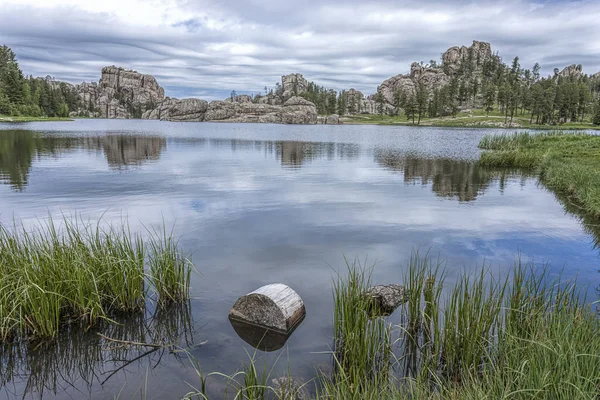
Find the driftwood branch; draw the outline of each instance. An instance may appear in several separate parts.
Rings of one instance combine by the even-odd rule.
[[[173,347],[173,345],[171,344],[146,343],[133,341],[122,340],[111,338],[100,333],[98,333],[99,336],[108,341],[119,343],[123,345],[132,346],[147,347],[156,349],[165,348],[169,348]]]

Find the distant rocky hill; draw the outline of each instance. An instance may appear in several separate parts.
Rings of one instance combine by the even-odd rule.
[[[492,75],[508,71],[498,56],[493,53],[489,42],[473,41],[472,46],[452,47],[443,53],[440,63],[433,61],[428,64],[413,62],[409,74],[400,74],[383,81],[373,95],[366,95],[355,89],[344,90],[340,93],[318,86],[297,73],[283,76],[275,89],[262,95],[233,95],[228,99],[210,102],[196,98],[180,99],[165,97],[164,90],[153,76],[113,66],[103,67],[99,83],[85,83],[69,86],[79,99],[77,110],[71,110],[71,115],[107,118],[137,118],[176,121],[210,121],[300,124],[339,123],[338,116],[319,117],[317,112],[324,114],[397,114],[404,108],[407,98],[414,95],[420,88],[424,88],[431,103],[437,97],[449,99],[435,109],[429,114],[447,115],[461,108],[483,108],[484,91],[482,86],[496,80]],[[567,79],[579,79],[583,74],[581,65],[571,65],[560,71],[555,71],[555,76]],[[600,81],[600,72],[590,77]],[[498,86],[494,90],[500,95]]]
[[[77,85],[69,85],[79,98],[79,109],[71,112],[71,116],[82,116],[118,119],[141,118],[174,121],[192,121],[251,122],[297,124],[339,123],[338,118],[319,118],[314,104],[297,95],[305,90],[303,75],[291,75],[282,77],[283,94],[267,98],[253,100],[249,95],[233,96],[223,101],[213,101],[209,103],[204,100],[194,98],[180,99],[165,97],[164,90],[152,76],[113,66],[103,68],[99,83],[84,83]]]

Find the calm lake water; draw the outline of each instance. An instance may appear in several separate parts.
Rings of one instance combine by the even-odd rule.
[[[328,365],[332,333],[332,279],[344,266],[344,256],[376,263],[373,280],[377,283],[401,283],[404,267],[412,249],[420,248],[446,260],[450,283],[459,273],[472,270],[484,262],[498,274],[509,271],[517,254],[540,265],[550,263],[551,271],[588,283],[590,296],[599,282],[597,236],[533,178],[509,171],[493,171],[479,168],[477,143],[484,134],[504,131],[374,126],[299,126],[98,120],[81,120],[65,123],[0,124],[0,222],[11,225],[14,219],[28,225],[46,217],[77,214],[85,219],[117,222],[126,217],[134,232],[164,223],[173,230],[199,271],[192,278],[192,299],[189,309],[171,310],[154,316],[148,329],[139,317],[103,332],[132,340],[150,340],[149,332],[158,330],[190,351],[206,373],[217,371],[233,374],[255,350],[236,335],[227,318],[230,306],[241,296],[267,283],[280,282],[292,286],[306,302],[307,316],[282,350],[270,353],[256,351],[256,357],[270,365],[280,357],[272,377],[290,374],[311,378],[317,365]],[[95,333],[75,332],[39,349],[26,344],[18,349],[0,348],[0,398],[112,398],[121,391],[121,398],[139,397],[140,389],[148,399],[178,398],[201,384],[186,355],[108,348]],[[223,389],[223,381],[215,377],[208,379],[208,390],[215,394]],[[391,322],[400,322],[396,313]]]

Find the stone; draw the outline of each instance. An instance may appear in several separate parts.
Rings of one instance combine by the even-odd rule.
[[[207,111],[205,117],[205,121],[217,121],[229,119],[236,115],[236,110],[240,105],[237,103],[216,100],[209,103]]]
[[[89,115],[104,118],[116,118],[120,119],[133,118],[140,118],[149,110],[153,110],[164,98],[164,90],[153,76],[138,73],[138,72],[114,66],[107,66],[102,69],[101,76],[99,83],[84,83],[74,86],[81,106],[75,113],[81,116]]]
[[[336,114],[331,114],[333,115],[323,116],[318,116],[317,120],[317,124],[337,125],[342,124],[342,121],[340,120],[340,116]]]
[[[308,89],[308,81],[304,78],[302,74],[296,73],[282,76],[282,86],[283,92],[282,96],[284,101],[286,101],[292,97],[297,96],[302,93],[306,92]]]
[[[311,102],[298,96],[294,96],[285,102],[280,114],[281,119],[281,123],[288,124],[317,124],[317,111],[315,105]]]
[[[392,284],[388,285],[377,285],[372,287],[367,290],[366,295],[372,297],[375,301],[378,309],[382,314],[387,315],[391,314],[398,306],[406,301],[405,290],[403,286],[396,284]]]
[[[248,95],[243,94],[241,95],[237,95],[228,98],[224,100],[228,102],[243,103],[251,102],[253,101],[252,97]]]
[[[575,63],[564,68],[559,74],[560,77],[571,78],[577,79],[581,77],[582,73],[582,65],[580,64],[576,65]]]
[[[198,99],[190,98],[184,99],[168,98],[168,97],[163,101],[153,110],[146,111],[141,117],[145,119],[156,119],[170,121],[200,122],[204,121],[208,106],[208,102]]]
[[[485,61],[492,59],[493,56],[490,43],[486,42],[474,41],[470,47],[463,46],[461,47],[456,46],[449,48],[442,56],[442,68],[450,75],[456,75],[460,70],[464,63],[471,61],[473,64],[473,70],[480,69]]]

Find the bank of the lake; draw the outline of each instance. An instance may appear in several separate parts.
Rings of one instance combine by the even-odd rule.
[[[523,168],[533,170],[539,175],[542,183],[552,190],[558,192],[566,200],[580,206],[584,211],[596,217],[600,217],[600,136],[576,133],[554,132],[538,133],[540,134],[516,133],[509,135],[485,136],[478,146],[485,151],[481,155],[480,161],[483,166],[494,167]]]
[[[418,124],[415,118],[415,123],[404,116],[400,116],[378,115],[374,114],[370,115],[365,114],[342,117],[343,124],[357,124],[364,125],[368,124],[379,125],[396,125],[401,126],[467,128],[486,129],[509,129],[522,128],[532,130],[600,130],[600,125],[593,125],[591,121],[562,123],[554,125],[540,124],[532,123],[530,116],[526,114],[516,116],[512,119],[497,111],[491,112],[486,114],[484,110],[469,110],[470,112],[464,113],[460,113],[456,116],[441,117],[435,118],[424,117]]]
[[[4,116],[0,115],[0,123],[5,122],[11,123],[14,122],[58,122],[73,121],[73,118],[59,117],[49,117],[41,116],[43,117],[21,116]]]

